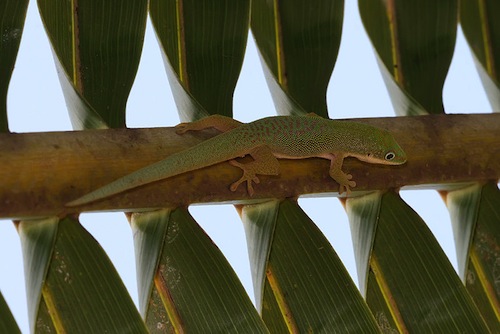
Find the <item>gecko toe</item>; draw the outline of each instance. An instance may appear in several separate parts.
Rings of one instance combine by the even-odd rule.
[[[254,190],[252,185],[252,181],[251,180],[247,180],[247,190],[249,195],[252,196],[253,196],[254,192]]]
[[[229,163],[230,164],[233,166],[238,167],[242,169],[243,169],[243,165],[235,160],[230,160]]]
[[[179,135],[186,133],[188,130],[189,132],[188,123],[181,123],[176,126],[175,125],[176,134],[180,134]]]
[[[230,189],[233,193],[234,192],[236,191],[238,187],[241,183],[240,181],[238,181],[234,182],[233,184],[231,184]]]

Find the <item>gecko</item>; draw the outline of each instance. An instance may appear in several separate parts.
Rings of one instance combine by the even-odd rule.
[[[228,187],[234,192],[241,184],[246,182],[248,194],[254,196],[253,183],[259,184],[259,175],[280,175],[280,165],[277,159],[302,159],[316,157],[330,160],[329,176],[339,184],[339,194],[349,193],[356,184],[351,175],[342,171],[344,158],[353,157],[365,162],[386,165],[400,165],[406,162],[406,154],[389,132],[379,128],[357,122],[326,119],[316,115],[298,116],[277,116],[264,118],[248,123],[242,123],[229,117],[218,115],[212,115],[190,123],[182,123],[176,126],[176,133],[181,135],[189,131],[198,131],[209,128],[215,128],[222,133],[185,150],[173,154],[160,161],[131,173],[66,204],[71,207],[85,204],[106,198],[143,185],[226,161],[242,170],[242,176]],[[247,163],[240,163],[235,159],[249,155],[253,160]]]

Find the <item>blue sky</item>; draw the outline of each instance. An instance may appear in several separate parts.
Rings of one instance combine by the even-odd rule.
[[[8,104],[10,130],[14,132],[55,131],[70,131],[71,127],[56,72],[50,48],[38,15],[35,1],[31,1],[18,59],[11,83]],[[331,118],[343,118],[394,116],[391,104],[379,71],[373,50],[361,24],[355,1],[346,1],[343,38],[338,59],[328,92],[328,102]],[[127,107],[127,123],[129,127],[148,127],[173,126],[179,122],[176,110],[163,67],[163,60],[150,24],[148,28],[140,68]],[[224,253],[241,279],[252,299],[253,293],[243,228],[235,209],[229,205],[191,206],[190,212]],[[83,224],[104,247],[123,279],[133,298],[137,302],[137,294],[132,234],[124,215],[120,213],[105,213],[101,214],[82,214],[81,219]],[[491,110],[478,77],[472,57],[460,30],[455,55],[444,89],[444,104],[448,113],[490,112]],[[29,332],[21,248],[17,233],[10,221],[0,221],[0,288],[23,332]],[[249,42],[242,72],[235,94],[234,105],[234,117],[244,122],[276,114],[261,68],[260,61],[251,36]],[[337,198],[323,198],[299,199],[302,207],[318,225],[330,241],[356,282],[357,278],[347,217]],[[437,192],[431,190],[401,191],[402,197],[417,211],[428,224],[456,268],[456,260],[450,222],[446,208]]]

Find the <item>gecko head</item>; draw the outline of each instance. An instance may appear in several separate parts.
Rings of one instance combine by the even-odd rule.
[[[362,161],[379,164],[392,165],[400,165],[406,163],[407,159],[406,154],[390,133],[384,130],[380,130],[373,133],[373,137],[365,144],[363,150],[352,155]]]

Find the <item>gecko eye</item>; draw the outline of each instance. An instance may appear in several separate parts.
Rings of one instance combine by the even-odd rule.
[[[386,158],[384,159],[389,161],[394,159],[396,155],[394,154],[396,153],[391,152],[387,152],[389,153],[386,153],[385,157]]]

